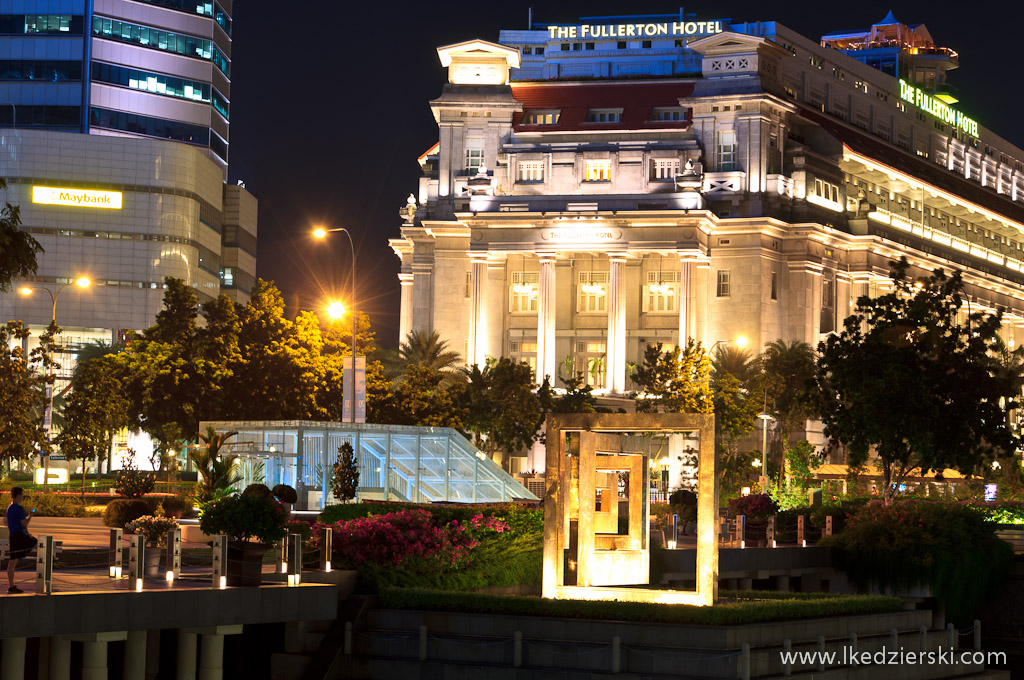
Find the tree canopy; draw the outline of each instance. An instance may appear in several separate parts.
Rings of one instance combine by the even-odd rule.
[[[863,464],[872,448],[881,461],[885,500],[890,503],[903,479],[914,469],[941,471],[948,467],[970,475],[989,459],[1016,448],[1017,439],[1007,424],[1006,409],[1015,407],[1013,386],[1000,374],[996,342],[1002,314],[967,310],[965,317],[963,283],[958,271],[948,276],[941,268],[916,280],[910,276],[908,261],[891,262],[892,291],[877,298],[859,298],[855,312],[844,321],[843,331],[820,344],[814,380],[817,389],[813,396],[828,437],[847,446],[851,465]]]
[[[21,230],[20,207],[7,202],[0,211],[0,293],[8,292],[12,283],[16,278],[32,276],[37,272],[37,256],[44,251],[39,242],[26,232]],[[7,188],[6,181],[0,179],[0,191]]]

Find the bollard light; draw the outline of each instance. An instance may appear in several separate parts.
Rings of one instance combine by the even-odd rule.
[[[740,539],[740,549],[744,549],[745,547],[745,540]]]
[[[287,581],[288,586],[298,586],[301,582],[301,574],[288,574]]]
[[[325,562],[325,566],[324,571],[326,572],[330,572],[331,570],[331,564],[330,560],[326,560]]]
[[[138,578],[136,579],[135,590],[137,592],[142,592],[143,588],[143,580],[142,578]]]
[[[221,575],[219,581],[219,588],[221,589],[225,589],[226,587],[226,577],[225,575]]]
[[[668,540],[667,543],[667,549],[671,550],[675,550],[677,546],[677,541],[675,540]]]
[[[109,568],[109,577],[112,578],[117,578],[116,571],[116,567],[112,565]]]
[[[777,547],[777,543],[775,539],[772,540],[772,544],[771,546],[773,549]]]
[[[288,573],[288,565],[287,561],[282,561],[281,564],[281,573],[286,574]]]
[[[802,547],[805,548],[807,547],[807,542],[805,538],[802,542]]]
[[[174,571],[169,569],[166,573],[166,581],[170,583],[171,583],[175,580],[174,577]]]

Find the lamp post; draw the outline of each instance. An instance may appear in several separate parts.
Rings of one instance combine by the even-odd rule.
[[[356,334],[357,328],[356,305],[356,258],[353,239],[350,231],[345,228],[339,228],[325,229],[321,227],[314,230],[313,234],[317,239],[322,239],[332,232],[343,232],[347,236],[351,252],[351,295],[349,311],[352,317],[352,343],[351,390],[352,402],[350,416],[350,422],[354,424],[356,420],[356,384],[355,380],[356,366]],[[335,302],[329,306],[328,312],[332,317],[341,316],[345,310],[343,304]]]
[[[762,421],[763,429],[762,457],[761,462],[761,474],[759,482],[763,492],[766,492],[769,482],[767,464],[767,431],[768,423],[775,419],[767,411],[763,411],[756,416]]]
[[[56,329],[56,309],[60,293],[69,286],[74,285],[83,289],[88,288],[91,283],[89,278],[82,276],[73,281],[62,285],[54,292],[44,286],[39,289],[46,291],[50,297],[52,305],[51,314],[51,329]],[[54,385],[50,383],[48,387],[49,395],[49,403],[47,408],[46,429],[47,442],[49,443],[52,438],[53,397]],[[47,449],[43,454],[44,474],[44,492],[48,492],[49,453]],[[52,377],[53,365],[53,341],[51,337],[49,356],[49,368]],[[20,293],[25,296],[31,295],[35,289],[26,285],[20,289]]]

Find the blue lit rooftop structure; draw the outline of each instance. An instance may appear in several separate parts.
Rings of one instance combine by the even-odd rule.
[[[499,502],[517,499],[538,500],[538,498],[452,428],[307,421],[205,421],[200,423],[200,432],[212,427],[219,432],[238,432],[221,451],[238,455],[243,486],[253,483],[292,485],[299,493],[298,509],[322,509],[329,501],[329,479],[340,445],[351,443],[356,453],[360,474],[357,496],[360,500],[391,500],[424,503],[439,501],[458,502]]]

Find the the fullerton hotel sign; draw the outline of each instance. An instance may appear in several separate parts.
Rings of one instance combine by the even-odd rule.
[[[722,20],[715,21],[687,21],[652,23],[607,24],[589,25],[548,26],[549,39],[619,38],[638,37],[681,36],[701,35],[722,33],[724,29]]]

